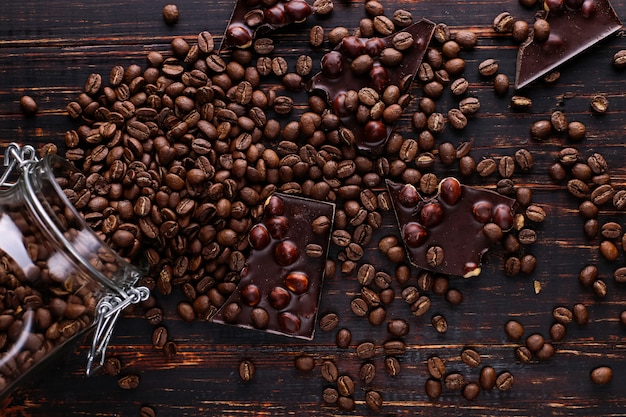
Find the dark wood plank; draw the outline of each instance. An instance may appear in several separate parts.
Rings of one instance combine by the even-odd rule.
[[[536,201],[547,209],[549,221],[537,227],[541,238],[529,251],[537,256],[538,265],[532,276],[506,277],[501,271],[505,253],[500,247],[489,254],[481,277],[469,280],[451,279],[451,286],[463,291],[463,304],[453,307],[434,295],[430,313],[444,313],[451,327],[444,337],[433,332],[429,317],[414,318],[405,303],[398,299],[389,309],[387,318],[405,317],[413,328],[406,339],[408,351],[400,357],[402,372],[394,379],[384,374],[382,353],[375,358],[378,375],[370,387],[357,383],[355,415],[370,414],[363,403],[365,389],[380,390],[385,400],[383,415],[598,415],[622,414],[626,403],[626,336],[618,316],[624,308],[624,287],[613,282],[612,269],[624,263],[624,254],[613,264],[599,259],[598,242],[585,240],[576,201],[561,185],[547,181],[547,170],[566,141],[557,137],[542,143],[530,141],[528,132],[531,122],[548,116],[554,109],[562,109],[570,119],[583,121],[589,130],[586,141],[576,145],[585,156],[597,150],[607,157],[614,185],[626,187],[623,138],[626,115],[623,73],[612,69],[611,56],[626,45],[622,32],[565,65],[560,81],[551,87],[536,83],[523,93],[534,100],[531,113],[514,113],[509,110],[509,97],[495,97],[489,81],[481,78],[475,68],[485,58],[498,58],[501,71],[514,78],[516,48],[511,40],[489,29],[494,16],[505,9],[529,21],[533,14],[513,1],[426,0],[415,2],[385,1],[387,11],[401,7],[456,29],[473,29],[481,36],[477,50],[464,53],[471,93],[481,99],[481,110],[461,133],[449,128],[437,138],[438,142],[472,140],[474,158],[510,155],[523,146],[533,151],[536,162],[528,175],[516,175],[515,182],[533,187]],[[123,374],[136,373],[142,378],[138,389],[127,392],[118,388],[116,378],[104,375],[84,377],[87,342],[64,358],[60,364],[10,396],[0,414],[8,416],[133,416],[146,404],[155,407],[158,416],[209,415],[331,415],[343,414],[321,402],[321,391],[328,385],[319,374],[319,363],[330,358],[342,372],[356,378],[361,361],[355,357],[354,345],[368,339],[380,346],[388,337],[385,326],[374,327],[351,313],[349,304],[360,288],[354,277],[337,275],[326,280],[320,313],[335,312],[341,317],[340,327],[350,327],[354,338],[350,349],[337,349],[334,332],[318,332],[312,343],[201,322],[185,323],[176,315],[176,303],[183,298],[179,291],[160,301],[165,308],[165,323],[178,346],[178,354],[169,361],[150,344],[151,326],[136,312],[119,322],[108,353],[124,363]],[[201,29],[221,36],[233,5],[232,1],[210,2],[178,1],[182,20],[173,28],[162,23],[160,4],[116,1],[73,2],[24,0],[4,5],[0,18],[0,142],[63,143],[63,132],[77,126],[65,113],[65,105],[79,94],[89,72],[100,72],[106,77],[112,65],[145,64],[145,54],[152,50],[167,52],[173,35],[192,40]],[[423,387],[428,375],[425,362],[434,353],[447,360],[448,369],[462,372],[468,380],[477,381],[479,369],[470,369],[458,359],[462,348],[470,346],[481,352],[483,364],[514,373],[516,383],[511,392],[483,392],[471,403],[456,392],[446,391],[437,402],[427,399]],[[586,327],[570,326],[565,341],[555,344],[558,353],[548,362],[523,365],[515,361],[514,350],[519,344],[508,341],[502,327],[508,318],[516,318],[526,326],[526,333],[548,334],[554,306],[571,306],[579,301],[589,306],[591,321]],[[354,28],[364,14],[361,1],[337,1],[333,16],[276,33],[277,51],[292,63],[304,51],[319,59],[323,51],[310,51],[306,33],[313,24]],[[610,290],[602,301],[577,283],[578,273],[586,264],[597,264]],[[610,364],[615,374],[613,383],[599,388],[588,381],[591,368]],[[38,116],[26,119],[19,111],[20,95],[29,93],[40,103]],[[296,371],[292,360],[302,352],[314,355],[318,366],[310,375]],[[591,115],[588,101],[596,93],[606,93],[611,106],[604,116]],[[247,384],[236,374],[239,360],[250,358],[256,363],[257,377]],[[371,245],[365,259],[392,275],[395,268]],[[413,137],[410,114],[418,108],[415,100],[397,125],[406,137]],[[376,237],[397,233],[391,213],[385,213],[385,226]],[[457,168],[435,165],[434,172],[441,176],[458,174]],[[624,223],[624,215],[604,209],[600,217]],[[496,181],[471,178],[465,182],[493,187]],[[626,1],[613,1],[618,14],[626,17]],[[437,103],[444,110],[455,101],[448,95]],[[534,292],[533,280],[541,282],[541,293]],[[421,88],[416,82],[411,92],[418,98]]]

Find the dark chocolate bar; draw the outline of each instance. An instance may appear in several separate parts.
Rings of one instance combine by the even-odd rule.
[[[344,40],[335,49],[324,56],[322,64],[322,71],[313,76],[308,85],[309,92],[323,94],[333,109],[342,95],[351,90],[358,92],[361,88],[370,87],[380,93],[387,85],[397,85],[403,93],[407,91],[422,61],[436,25],[427,19],[423,19],[398,32],[383,38],[365,38],[347,37],[351,42],[355,40],[363,45],[359,54],[349,53],[360,48],[352,45],[348,48],[344,47]],[[365,124],[358,122],[354,112],[347,114],[339,114],[335,111],[346,128],[352,131],[358,149],[364,152],[379,153],[384,146],[391,132],[391,125],[386,124],[379,120],[371,120]],[[380,61],[380,52],[386,48],[393,48],[393,38],[399,33],[410,33],[413,39],[411,46],[402,51],[403,55],[401,62],[394,66],[383,65]],[[358,75],[351,69],[351,65],[356,58],[366,54],[373,58],[374,64],[370,72]],[[335,61],[336,72],[324,70],[324,59]]]
[[[550,27],[550,33],[548,39],[543,42],[539,42],[535,39],[532,30],[527,41],[518,48],[515,89],[520,89],[551,71],[565,62],[621,29],[622,25],[609,0],[587,0],[577,9],[566,7],[561,10],[548,12],[546,18]]]
[[[282,194],[273,194],[266,202],[262,221],[251,228],[249,235],[251,250],[236,290],[211,320],[215,322],[228,324],[311,340],[314,333],[332,224],[334,220],[335,204]]]
[[[292,23],[301,23],[315,11],[305,0],[299,0],[279,1],[275,4],[268,7],[260,0],[237,0],[230,20],[225,33],[221,50],[225,47],[234,46],[240,48],[248,48],[256,38],[263,36],[271,31]]]
[[[440,181],[438,194],[430,198],[423,198],[413,185],[386,181],[402,237],[411,263],[420,268],[443,274],[467,277],[478,276],[481,271],[481,258],[494,243],[494,228],[501,232],[512,228],[515,200],[491,191],[462,185],[454,178],[450,177]]]

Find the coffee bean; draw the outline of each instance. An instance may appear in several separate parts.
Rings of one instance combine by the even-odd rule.
[[[559,341],[563,340],[566,334],[566,327],[564,324],[560,323],[555,323],[551,326],[550,331],[550,336],[553,341]]]
[[[533,352],[537,352],[542,348],[545,341],[542,335],[538,333],[534,333],[527,337],[525,342],[527,347]]]
[[[389,322],[387,328],[388,332],[393,336],[397,336],[399,337],[406,336],[409,332],[409,323],[402,319],[394,319]]]
[[[586,135],[586,126],[582,123],[577,121],[573,121],[568,124],[568,129],[567,134],[569,139],[575,141],[580,141],[584,139]]]
[[[392,356],[387,356],[384,361],[385,369],[388,375],[392,377],[395,377],[399,375],[401,368],[401,367],[400,363],[396,357]]]
[[[622,228],[620,224],[615,222],[608,222],[603,224],[601,228],[601,233],[604,238],[609,239],[619,239],[622,235]]]
[[[359,317],[363,317],[367,315],[369,312],[369,307],[367,303],[363,298],[357,297],[351,301],[351,309],[353,313]]]
[[[589,315],[588,310],[584,304],[579,303],[574,305],[572,311],[574,319],[578,325],[585,325],[589,320]]]
[[[463,389],[462,394],[464,398],[470,401],[475,399],[479,394],[480,392],[480,385],[474,382],[469,382]]]
[[[139,416],[142,417],[155,417],[156,415],[155,409],[149,406],[142,406],[140,409]]]
[[[608,240],[605,240],[600,243],[600,253],[606,260],[611,261],[615,261],[619,256],[619,252],[616,245],[612,241]]]
[[[618,69],[621,69],[626,67],[626,50],[619,50],[614,54],[612,62],[614,67]]]
[[[376,372],[374,364],[370,362],[366,362],[361,365],[359,372],[359,378],[366,384],[370,384],[374,379]]]
[[[336,336],[336,343],[339,348],[344,349],[348,348],[351,342],[352,338],[352,336],[350,330],[346,328],[341,328],[338,332]]]
[[[528,98],[529,97],[515,95],[511,97],[511,101],[510,101],[512,109],[520,111],[529,111],[532,106],[532,99]]]
[[[497,374],[494,368],[490,366],[486,366],[481,369],[479,380],[480,387],[484,390],[489,390],[493,389],[496,385]]]
[[[353,398],[349,396],[340,396],[337,401],[338,406],[341,410],[348,411],[353,411],[355,407],[355,402]]]
[[[163,18],[165,22],[166,23],[170,25],[176,24],[178,21],[179,17],[179,13],[178,8],[176,5],[172,4],[168,4],[163,7],[162,12]]]
[[[443,360],[437,356],[433,356],[428,359],[427,364],[428,370],[430,374],[433,378],[439,379],[443,377],[446,373],[446,369],[445,364]]]
[[[315,366],[315,358],[309,355],[300,355],[295,358],[294,364],[295,368],[301,371],[305,372],[309,372],[313,370]]]
[[[132,375],[126,375],[118,379],[118,385],[121,389],[128,390],[136,389],[138,387],[139,383],[139,377],[138,375],[134,375],[130,374]]]
[[[493,23],[493,27],[496,32],[500,33],[504,33],[511,32],[515,20],[509,12],[502,12],[494,18]]]
[[[331,360],[327,360],[322,363],[320,370],[323,378],[330,383],[336,382],[338,375],[338,370],[336,365]]]
[[[442,385],[440,381],[436,379],[430,378],[426,380],[425,387],[425,391],[428,397],[432,399],[436,399],[440,397],[442,390]]]
[[[464,349],[461,354],[461,358],[464,363],[473,368],[480,366],[481,362],[481,358],[479,353],[472,349]]]
[[[606,284],[603,280],[599,279],[595,281],[594,282],[592,286],[594,292],[596,296],[600,298],[604,298],[607,294],[607,286]]]
[[[514,378],[512,374],[508,371],[504,371],[497,377],[496,382],[496,387],[501,391],[506,391],[510,390],[513,386],[514,382]]]
[[[364,342],[359,344],[356,348],[356,352],[357,356],[361,359],[370,359],[374,357],[376,353],[376,349],[374,344],[370,342]]]
[[[441,315],[434,315],[431,320],[431,323],[433,327],[438,333],[443,334],[447,332],[448,328],[448,326],[447,321],[445,317]]]
[[[515,340],[520,340],[524,333],[524,328],[522,324],[514,320],[509,320],[505,325],[505,331],[510,340],[517,341]]]
[[[499,66],[496,60],[490,58],[485,60],[478,64],[478,70],[481,76],[487,77],[492,76],[496,74],[499,68]]]
[[[608,108],[609,104],[609,102],[605,95],[595,95],[591,100],[591,107],[594,112],[600,114],[602,114],[606,112]]]
[[[596,384],[601,385],[607,384],[611,382],[613,378],[613,373],[612,369],[608,366],[600,366],[593,369],[590,374],[590,378],[592,382]]]
[[[365,401],[368,408],[375,412],[381,411],[380,410],[383,404],[383,399],[380,393],[376,391],[368,391],[365,395]]]
[[[369,314],[368,319],[371,325],[376,326],[380,325],[381,324],[385,321],[386,315],[386,310],[382,307],[375,307]]]
[[[495,77],[493,81],[494,90],[496,94],[502,96],[508,93],[510,85],[510,81],[507,75],[502,73],[498,73]]]
[[[465,379],[462,374],[454,372],[447,375],[444,380],[445,385],[447,389],[456,391],[461,389],[468,383]]]
[[[239,364],[239,375],[242,381],[247,382],[251,381],[255,376],[255,366],[253,362],[249,360],[242,360]]]
[[[20,98],[20,107],[22,111],[25,115],[33,115],[37,112],[38,108],[37,102],[31,96],[25,95]]]
[[[333,404],[337,403],[339,396],[337,390],[331,387],[326,387],[323,392],[323,397],[322,395],[324,402],[325,402],[329,404]]]
[[[525,346],[519,346],[515,351],[515,356],[518,361],[525,364],[531,362],[532,360],[533,355],[531,351]]]

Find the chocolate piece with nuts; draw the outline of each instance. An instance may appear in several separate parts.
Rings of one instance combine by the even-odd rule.
[[[262,222],[250,228],[249,240],[252,251],[241,274],[241,279],[237,288],[211,321],[271,332],[310,340],[313,336],[323,280],[325,263],[330,239],[330,231],[334,218],[335,204],[281,194],[274,194],[266,200]]]
[[[413,185],[395,183],[388,180],[387,185],[393,204],[401,235],[405,244],[411,263],[420,268],[439,273],[467,277],[478,276],[481,271],[481,258],[494,243],[502,238],[504,232],[512,227],[515,200],[490,191],[462,185],[454,178],[450,177],[440,181],[437,195],[430,198],[424,198]]]
[[[547,22],[549,28],[547,36],[543,39],[537,38],[537,30],[531,31],[528,40],[520,46],[517,59],[517,66],[515,88],[520,89],[537,79],[545,75],[568,60],[582,52],[621,29],[622,25],[609,0],[595,0],[590,2],[585,1],[578,9],[566,7],[560,10],[549,11],[545,20],[538,18],[538,22]]]
[[[256,6],[251,6],[249,1],[243,0],[238,0],[236,3],[224,36],[223,46],[233,46],[239,48],[248,48],[254,40],[261,36],[265,35],[271,31],[292,23],[300,23],[306,20],[310,15],[314,13],[315,9],[304,0],[279,1],[270,6],[266,6],[261,2],[253,2],[259,4]]]
[[[324,95],[348,132],[343,132],[353,137],[350,142],[354,141],[359,150],[363,152],[379,153],[383,148],[391,132],[391,125],[397,117],[377,119],[359,120],[357,113],[351,106],[346,106],[348,94],[359,93],[359,104],[374,109],[377,104],[382,103],[381,98],[385,89],[391,86],[396,86],[402,94],[407,91],[419,67],[435,28],[435,24],[429,20],[423,19],[408,27],[383,38],[359,38],[351,35],[343,39],[336,49],[326,54],[322,59],[322,70],[312,78],[308,86],[310,92]]]

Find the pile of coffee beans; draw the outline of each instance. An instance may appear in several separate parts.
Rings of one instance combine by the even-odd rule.
[[[458,172],[460,180],[476,177],[501,194],[515,198],[516,210],[510,231],[494,239],[506,253],[501,266],[506,276],[531,275],[538,264],[531,250],[551,209],[535,204],[531,187],[516,185],[516,178],[534,169],[534,155],[523,147],[505,155],[490,155],[474,160],[471,141],[454,144],[442,139],[447,128],[462,132],[482,105],[471,93],[464,56],[478,47],[478,35],[470,30],[453,30],[440,22],[416,75],[423,93],[409,118],[415,135],[392,132],[380,155],[362,155],[340,121],[350,111],[365,120],[398,121],[413,96],[400,93],[404,86],[390,85],[380,91],[368,87],[344,95],[339,104],[311,94],[303,104],[298,98],[316,68],[311,55],[326,50],[320,71],[333,73],[332,47],[347,49],[355,39],[391,36],[414,21],[410,10],[388,12],[380,1],[370,0],[364,3],[365,16],[355,30],[314,25],[307,36],[313,53],[301,55],[293,67],[282,56],[275,56],[272,37],[259,37],[249,29],[268,19],[277,27],[302,19],[278,19],[271,13],[246,14],[247,31],[229,25],[226,38],[236,48],[228,52],[216,50],[213,36],[205,30],[192,43],[179,36],[171,41],[171,52],[148,52],[145,65],[115,66],[107,76],[90,74],[81,93],[66,110],[81,125],[65,133],[64,156],[82,170],[66,182],[66,195],[104,241],[130,261],[145,255],[150,270],[141,282],[154,292],[143,304],[146,319],[153,325],[152,344],[170,358],[178,348],[167,331],[156,295],[167,296],[178,286],[186,299],[177,306],[183,321],[210,320],[236,288],[250,249],[249,230],[262,219],[264,201],[277,191],[335,203],[337,209],[331,229],[332,256],[326,261],[325,276],[354,278],[359,286],[347,301],[349,313],[387,331],[383,339],[354,342],[350,328],[339,326],[340,314],[331,311],[320,318],[319,329],[334,333],[336,346],[358,362],[358,376],[347,373],[338,359],[303,353],[295,358],[293,367],[306,374],[318,367],[326,384],[321,396],[323,402],[351,412],[361,398],[371,411],[384,410],[383,394],[370,385],[377,373],[396,378],[401,373],[407,345],[404,339],[415,325],[404,318],[388,318],[387,311],[396,297],[405,301],[408,317],[427,317],[423,325],[444,336],[450,326],[443,312],[430,312],[432,297],[442,297],[451,307],[463,303],[463,296],[447,276],[420,269],[415,277],[406,263],[406,249],[397,235],[383,234],[383,220],[393,217],[390,197],[384,186],[384,178],[413,185],[426,198],[437,194],[436,166]],[[609,261],[626,248],[626,236],[617,222],[599,220],[599,207],[626,208],[626,191],[614,189],[605,159],[598,153],[582,156],[574,145],[561,148],[548,176],[578,200],[585,235],[591,240],[601,235],[600,254]],[[435,354],[426,360],[424,395],[435,400],[446,390],[459,393],[470,402],[483,391],[513,389],[515,379],[510,371],[483,365],[483,356],[468,346],[459,355],[469,372],[446,369],[445,361]],[[554,321],[548,332],[527,334],[521,321],[511,320],[504,325],[505,335],[515,346],[513,358],[523,364],[549,360],[554,356],[572,321],[583,326],[590,320],[586,305],[578,302],[572,306],[556,306],[553,312]],[[586,126],[558,110],[530,125],[530,138],[537,141],[565,140],[575,144],[586,138]],[[493,31],[510,34],[517,43],[525,42],[531,29],[537,39],[550,33],[545,20],[538,18],[532,26],[504,11],[493,20]],[[502,96],[509,93],[510,80],[493,57],[476,65],[483,83],[492,83],[495,94]],[[579,281],[602,299],[608,290],[595,265],[587,265],[579,274]],[[285,3],[304,7],[306,17],[331,13],[334,5],[331,0],[317,0],[309,10],[302,0]],[[397,267],[393,275],[379,268],[365,255],[372,246]],[[247,357],[239,363],[238,376],[246,382],[255,378],[254,360]],[[515,94],[509,103],[513,112],[531,112],[532,99]],[[598,367],[590,372],[591,381],[603,385],[613,379],[610,367]],[[401,37],[381,59],[392,63],[403,56]],[[595,115],[607,112],[607,96],[597,95],[589,104]],[[163,20],[172,25],[178,20],[178,9],[170,5],[163,8]],[[137,375],[124,375],[118,380],[120,388],[133,389],[139,382]],[[120,362],[110,357],[105,368],[110,375],[120,375]],[[371,62],[352,60],[354,72],[369,70]],[[22,107],[27,114],[36,112],[36,103],[24,97]],[[614,67],[624,67],[626,53],[619,51],[613,58]],[[439,108],[446,92],[456,101],[447,109]],[[624,267],[614,270],[615,282],[626,282]],[[546,76],[548,83],[558,81],[558,71]],[[375,367],[373,358],[382,358],[384,370]],[[141,415],[154,415],[154,410],[144,406]],[[519,0],[531,8],[538,2]],[[52,144],[42,152],[56,151]]]

